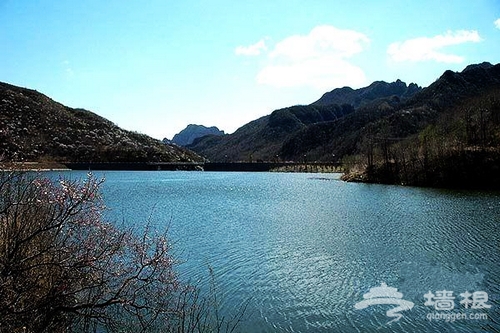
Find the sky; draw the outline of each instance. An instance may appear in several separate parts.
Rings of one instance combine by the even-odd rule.
[[[390,82],[399,79],[425,87],[432,83],[446,70],[460,71],[470,64],[486,61],[496,64],[500,62],[500,0],[373,0],[254,0],[240,1],[218,0],[84,0],[0,0],[0,81],[36,90],[67,106],[87,109],[107,118],[121,127],[159,138],[171,138],[189,124],[216,126],[228,133],[276,109],[299,104],[309,104],[317,100],[325,93],[339,87],[361,88],[379,80]]]

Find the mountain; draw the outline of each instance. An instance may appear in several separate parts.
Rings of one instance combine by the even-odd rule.
[[[362,107],[384,104],[390,107],[394,107],[422,89],[414,84],[407,85],[399,80],[392,83],[388,83],[381,81],[375,82],[369,86],[361,89],[341,88],[326,94],[319,100],[309,105],[300,105],[276,110],[269,115],[262,117],[243,126],[232,134],[221,137],[206,137],[196,140],[187,147],[212,161],[249,161],[282,159],[301,160],[308,153],[300,149],[300,154],[294,154],[283,148],[284,143],[292,141],[294,136],[310,128],[323,124],[334,123]],[[318,141],[325,141],[329,137],[315,136]],[[309,157],[316,159],[323,159],[317,155]]]
[[[205,137],[194,141],[188,148],[193,150],[213,161],[249,161],[272,160],[279,158],[278,154],[282,144],[290,135],[310,125],[318,122],[333,121],[341,118],[355,110],[349,105],[337,106],[339,105],[319,106],[310,105],[312,106],[294,106],[277,110],[267,116],[262,117],[243,126],[232,134],[219,137]]]
[[[201,125],[191,124],[177,134],[175,134],[171,142],[181,146],[186,146],[192,143],[196,139],[208,135],[220,136],[225,134],[224,131],[219,130],[216,126],[208,127]]]
[[[382,81],[376,81],[366,87],[358,89],[353,89],[349,87],[338,88],[326,93],[317,101],[312,104],[314,105],[347,104],[351,105],[356,109],[369,103],[377,99],[395,96],[401,99],[409,98],[422,89],[422,88],[413,83],[407,86],[404,82],[399,80],[389,83]]]
[[[499,66],[488,66],[484,64],[477,66],[469,66],[459,74],[448,70],[427,88],[423,89],[402,103],[395,97],[384,100],[377,100],[357,109],[355,113],[334,123],[318,123],[301,130],[284,142],[279,154],[287,159],[297,160],[306,155],[313,160],[328,161],[333,159],[337,161],[344,156],[355,154],[371,145],[369,137],[387,137],[393,140],[399,140],[408,136],[417,134],[431,124],[437,121],[443,112],[452,113],[462,103],[471,98],[487,94],[499,84],[497,71]]]
[[[468,66],[461,72],[447,71],[431,85],[414,96],[405,104],[388,113],[359,124],[358,130],[350,133],[358,143],[348,157],[344,157],[344,164],[348,170],[345,179],[353,179],[371,182],[440,187],[483,188],[500,188],[500,64],[483,63]],[[334,134],[340,134],[340,123]]]
[[[189,161],[202,160],[198,155],[186,149],[171,145],[167,145],[146,135],[121,129],[110,121],[96,114],[86,110],[67,107],[34,90],[19,87],[5,83],[0,83],[0,159],[8,161],[106,162],[128,162]]]
[[[488,70],[493,66],[491,63],[487,62],[483,62],[479,64],[473,64],[469,65],[465,68],[463,72],[466,72],[470,70],[474,70],[480,68]]]

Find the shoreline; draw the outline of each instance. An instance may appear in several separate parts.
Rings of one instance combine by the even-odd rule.
[[[72,170],[65,165],[61,163],[55,162],[0,162],[0,171],[17,171],[15,172],[24,171],[63,171]]]
[[[207,171],[231,172],[233,171],[246,172],[295,172],[318,173],[341,173],[343,170],[339,165],[331,162],[313,162],[309,163],[291,162],[229,162],[161,162],[47,162],[26,161],[22,162],[8,162],[0,163],[0,170],[5,171],[65,171],[69,170],[104,171]]]

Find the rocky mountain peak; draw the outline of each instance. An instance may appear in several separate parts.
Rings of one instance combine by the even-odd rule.
[[[180,146],[186,146],[194,142],[194,140],[207,135],[211,135],[220,136],[225,134],[224,131],[219,130],[216,126],[207,127],[203,125],[189,124],[186,128],[174,136],[171,142],[176,144]]]
[[[364,88],[354,89],[348,87],[338,88],[326,93],[317,101],[311,105],[327,105],[336,104],[340,105],[344,104],[348,104],[356,108],[363,106],[377,99],[395,96],[402,99],[409,98],[422,89],[412,82],[408,87],[406,83],[398,79],[394,82],[390,83],[383,81],[376,81]]]

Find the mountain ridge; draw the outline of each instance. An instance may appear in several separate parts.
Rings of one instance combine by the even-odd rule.
[[[364,146],[369,145],[367,137],[379,131],[381,136],[389,136],[393,138],[400,138],[416,134],[430,124],[436,121],[442,112],[452,109],[462,101],[488,92],[496,86],[500,86],[500,65],[490,66],[472,66],[461,72],[446,71],[433,83],[401,103],[391,104],[389,100],[380,100],[359,108],[355,113],[335,124],[325,123],[315,124],[299,132],[294,136],[285,141],[279,154],[287,159],[297,159],[305,155],[314,160],[328,161],[333,159],[338,162],[343,156],[357,154]]]
[[[284,154],[282,147],[284,142],[288,141],[297,133],[316,123],[334,122],[355,111],[355,104],[359,108],[375,103],[381,103],[385,102],[392,105],[401,103],[407,100],[414,94],[422,89],[412,82],[409,86],[400,80],[391,83],[376,81],[367,87],[356,89],[346,87],[335,89],[325,94],[317,101],[308,105],[298,105],[276,110],[270,114],[245,124],[232,133],[219,138],[207,137],[196,140],[187,147],[212,161],[247,161],[284,159],[293,158],[288,154]]]
[[[166,145],[146,135],[121,129],[109,120],[90,111],[65,106],[34,90],[0,82],[0,158],[5,161],[19,161],[98,162],[142,162],[165,161],[199,161],[203,159],[191,151],[172,145]]]
[[[410,97],[423,88],[414,83],[410,83],[409,85],[399,79],[390,83],[383,81],[375,81],[366,87],[355,89],[348,87],[338,88],[326,93],[318,100],[312,103],[312,105],[349,104],[356,108],[366,105],[376,99],[381,98],[395,96],[401,99],[404,99]]]

